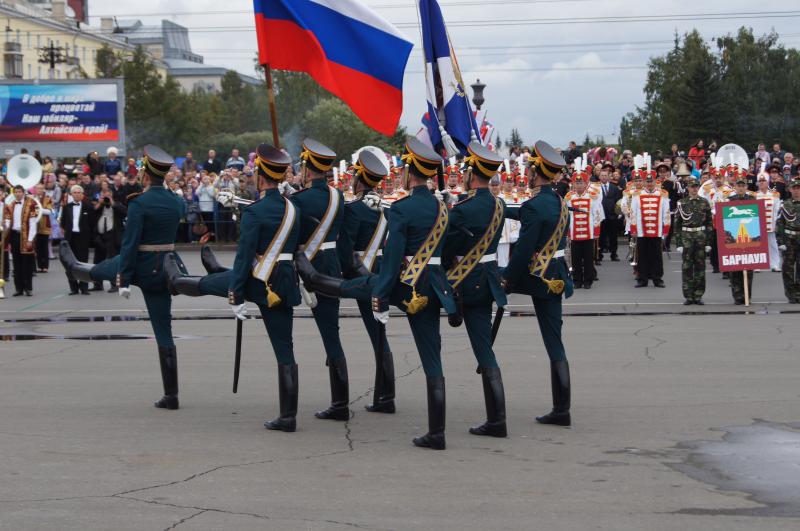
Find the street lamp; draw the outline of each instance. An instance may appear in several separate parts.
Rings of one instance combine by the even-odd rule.
[[[485,101],[483,94],[486,85],[480,82],[480,79],[477,79],[476,83],[472,84],[471,87],[473,90],[473,97],[472,102],[476,105],[476,110],[480,110]]]

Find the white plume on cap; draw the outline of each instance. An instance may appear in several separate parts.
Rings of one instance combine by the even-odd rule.
[[[510,163],[509,159],[504,159],[503,164],[504,164],[504,168],[506,173],[511,173],[511,170]]]
[[[637,171],[642,167],[643,163],[643,158],[641,155],[637,154],[638,155],[635,155],[633,160],[634,166],[634,170]]]
[[[339,173],[342,174],[346,173],[347,171],[347,165],[345,160],[343,159],[341,159],[339,165]]]

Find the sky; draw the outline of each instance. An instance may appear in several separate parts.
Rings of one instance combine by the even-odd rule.
[[[800,47],[800,4],[795,0],[757,2],[737,0],[672,1],[598,0],[439,0],[466,84],[479,79],[486,84],[484,109],[504,141],[513,127],[518,129],[527,145],[541,139],[563,147],[571,140],[582,141],[586,134],[615,141],[621,117],[643,103],[648,60],[670,50],[676,30],[680,35],[696,28],[710,42],[717,37],[735,33],[742,25],[752,28],[758,36],[775,29],[785,47]],[[99,26],[99,16],[116,16],[121,19],[138,18],[151,25],[165,18],[190,28],[192,49],[205,57],[205,63],[230,68],[253,75],[253,57],[257,48],[251,0],[94,0],[90,2],[90,25]],[[426,110],[424,76],[415,0],[364,0],[366,4],[394,24],[415,44],[404,78],[404,110],[401,122],[413,134],[421,127],[420,118]]]

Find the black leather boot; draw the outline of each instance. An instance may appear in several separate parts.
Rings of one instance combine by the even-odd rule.
[[[428,434],[413,439],[414,446],[429,448],[436,450],[444,450],[446,446],[444,430],[445,430],[445,381],[444,377],[427,378],[428,421],[429,429]]]
[[[315,292],[319,294],[335,298],[341,298],[341,285],[344,281],[340,278],[335,278],[319,273],[310,262],[304,252],[300,251],[295,254],[295,267],[307,290]]]
[[[501,372],[499,368],[480,368],[482,379],[487,418],[487,422],[479,426],[470,428],[469,432],[474,435],[488,436],[502,438],[507,436],[504,388],[502,380]]]
[[[571,426],[570,405],[571,399],[569,366],[567,360],[561,361],[551,362],[551,385],[554,408],[549,414],[535,418],[539,423],[546,424],[552,424],[560,426]]]
[[[87,283],[94,282],[91,276],[91,271],[94,266],[90,264],[79,262],[75,256],[68,242],[62,240],[59,246],[59,259],[63,266],[68,277],[74,281]]]
[[[181,294],[194,297],[198,297],[202,295],[200,291],[200,281],[203,277],[185,275],[178,266],[176,256],[172,253],[167,253],[164,258],[163,267],[165,274],[168,291],[173,295],[177,295]]]
[[[294,432],[296,429],[296,418],[298,403],[298,373],[297,364],[286,365],[284,364],[278,364],[279,392],[280,416],[274,420],[264,422],[265,429],[288,432]]]
[[[159,356],[164,392],[164,396],[153,405],[158,408],[162,408],[176,411],[179,407],[178,396],[178,380],[177,363],[176,348],[174,347],[159,347]]]
[[[229,269],[219,264],[213,251],[208,245],[204,245],[201,249],[200,255],[202,264],[208,274],[223,272],[227,271]]]
[[[368,412],[385,413],[392,414],[396,412],[394,400],[395,396],[395,379],[392,353],[384,350],[382,358],[376,351],[375,355],[376,363],[375,385],[373,393],[373,404],[364,406]]]
[[[335,361],[328,362],[329,370],[331,394],[331,404],[329,408],[323,411],[316,412],[315,416],[320,419],[343,421],[349,420],[349,384],[346,359],[343,357]]]

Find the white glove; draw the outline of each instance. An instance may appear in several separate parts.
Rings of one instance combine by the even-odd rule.
[[[278,185],[278,189],[281,194],[285,196],[287,196],[292,195],[295,191],[291,184],[285,181],[283,181]]]
[[[245,303],[238,305],[232,305],[231,308],[234,314],[237,319],[242,321],[247,319],[248,312],[247,307]]]
[[[785,245],[779,245],[778,248],[781,251],[787,251],[787,246]]]
[[[383,324],[387,324],[389,320],[389,312],[388,310],[383,312],[379,312],[373,311],[373,316],[375,320]]]
[[[710,253],[712,249],[711,246],[705,246],[705,251],[706,253]]]
[[[364,204],[370,209],[375,211],[379,211],[381,207],[381,197],[375,192],[372,191],[364,195],[363,200]]]
[[[119,296],[125,298],[125,299],[129,299],[131,295],[131,289],[128,287],[120,287],[118,291]]]
[[[682,247],[677,247],[676,250],[678,253],[683,254],[684,248]]]
[[[234,195],[232,191],[227,190],[223,190],[217,193],[217,199],[218,203],[224,207],[232,207],[234,204]]]
[[[437,189],[435,189],[433,194],[437,200],[442,201],[444,201],[444,197],[441,191]]]

